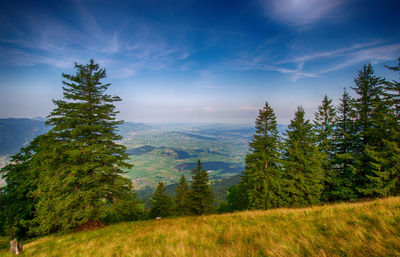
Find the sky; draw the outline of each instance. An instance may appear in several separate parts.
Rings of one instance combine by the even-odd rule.
[[[278,123],[288,124],[299,104],[304,107],[308,118],[312,119],[316,109],[325,94],[337,104],[345,86],[351,92],[354,78],[363,65],[370,62],[374,67],[376,74],[390,80],[398,79],[399,75],[387,70],[384,65],[395,66],[400,55],[400,18],[398,14],[400,0],[277,0],[213,1],[179,0],[175,1],[147,0],[106,1],[98,0],[19,1],[15,0],[2,0],[0,11],[0,118],[47,116],[54,107],[52,99],[62,99],[62,73],[75,74],[74,63],[85,64],[92,58],[106,69],[107,77],[103,82],[112,83],[107,93],[120,96],[123,100],[115,105],[119,111],[118,118],[127,121],[154,123],[187,122],[253,124],[261,107],[267,102],[275,109]]]

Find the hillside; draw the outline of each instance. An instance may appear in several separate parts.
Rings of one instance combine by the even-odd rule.
[[[53,235],[33,240],[24,244],[24,256],[399,256],[400,248],[400,197],[395,197],[367,202],[350,204],[340,204],[299,209],[280,209],[265,211],[249,211],[229,214],[182,218],[122,223],[94,231],[81,232]],[[7,244],[3,244],[3,248],[0,252],[0,256],[11,256],[5,248]]]
[[[44,133],[48,130],[43,121],[31,119],[19,118],[21,119],[13,118],[6,119],[0,119],[0,155],[11,155],[17,153],[20,148],[29,144],[30,141],[37,136]]]

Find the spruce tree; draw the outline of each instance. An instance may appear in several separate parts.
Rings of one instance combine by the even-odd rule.
[[[355,132],[354,157],[355,161],[354,166],[354,170],[356,181],[356,188],[361,197],[368,197],[381,195],[375,189],[378,184],[382,183],[382,177],[379,173],[381,168],[377,166],[376,159],[379,154],[381,142],[385,137],[385,129],[380,129],[377,123],[382,118],[386,109],[383,105],[382,98],[382,79],[374,75],[374,71],[371,64],[363,65],[363,69],[358,74],[354,81],[356,86],[353,89],[357,95],[353,102],[353,107],[356,115],[355,124]]]
[[[190,201],[190,210],[192,214],[199,215],[208,214],[213,211],[213,205],[214,201],[213,197],[213,193],[209,183],[209,177],[207,171],[204,170],[200,161],[198,159],[197,166],[193,171],[192,182],[189,195]]]
[[[165,193],[165,188],[163,183],[159,182],[157,187],[153,195],[152,200],[152,207],[150,211],[150,215],[152,218],[159,217],[167,217],[171,215],[172,207],[172,201],[170,197]]]
[[[386,112],[387,116],[386,115],[387,119],[391,121],[386,123],[390,126],[389,131],[390,137],[383,141],[384,145],[383,156],[382,160],[383,160],[387,163],[383,164],[389,172],[388,181],[392,186],[390,191],[390,195],[400,195],[400,166],[398,165],[400,162],[400,155],[399,157],[400,147],[400,82],[395,80],[391,82],[385,81],[384,85],[385,93],[385,101],[390,107],[389,112]],[[398,66],[384,66],[392,71],[400,73],[400,58],[398,58]]]
[[[334,154],[333,143],[335,124],[336,112],[335,108],[332,104],[332,100],[325,95],[320,106],[319,105],[316,114],[315,112],[314,124],[314,128],[316,135],[318,147],[323,154],[323,164],[322,164],[324,171],[324,189],[322,195],[322,200],[327,201],[330,197],[330,192],[332,191],[333,175],[332,163]]]
[[[256,120],[255,126],[256,132],[252,140],[249,144],[250,152],[246,156],[246,164],[245,171],[243,175],[246,176],[248,199],[249,197],[250,208],[257,209],[267,209],[281,206],[283,203],[281,190],[282,186],[282,178],[280,158],[280,144],[277,127],[276,119],[273,108],[272,109],[267,102],[263,108],[259,110],[259,115]]]
[[[365,146],[364,151],[365,159],[368,161],[369,172],[365,174],[365,183],[359,187],[359,191],[364,195],[369,196],[388,196],[400,194],[400,119],[399,115],[400,105],[400,87],[399,82],[395,81],[391,82],[384,81],[383,92],[376,97],[374,109],[372,111],[371,117],[373,124],[371,131],[371,137],[374,139],[372,143]],[[400,71],[400,66],[395,67],[386,67],[391,70],[396,71]]]
[[[190,214],[189,195],[189,190],[188,185],[186,179],[184,175],[182,175],[180,179],[177,187],[175,191],[175,211],[176,215],[181,216],[187,215]]]
[[[333,166],[334,172],[332,178],[332,188],[329,194],[328,200],[331,201],[350,200],[354,200],[358,197],[355,191],[354,177],[353,172],[354,159],[353,155],[354,149],[354,113],[351,102],[352,100],[345,88],[337,110],[336,126],[334,132],[334,138],[333,142],[334,150]]]
[[[122,100],[118,97],[109,95],[105,92],[111,84],[103,84],[101,80],[107,77],[105,71],[91,60],[88,64],[84,65],[75,64],[76,75],[63,74],[63,90],[64,100],[53,100],[56,107],[48,117],[47,125],[53,126],[47,135],[51,142],[48,150],[36,152],[36,159],[41,161],[40,166],[41,171],[37,190],[34,192],[38,200],[35,212],[35,217],[31,232],[35,234],[44,234],[75,227],[90,221],[99,221],[106,217],[110,207],[118,198],[132,191],[132,185],[128,178],[123,177],[124,169],[132,166],[126,162],[129,156],[125,153],[126,147],[115,142],[122,138],[116,134],[116,128],[123,121],[116,121],[117,112],[113,103]]]
[[[285,189],[287,194],[289,205],[294,206],[303,206],[311,204],[315,204],[319,202],[323,188],[323,178],[322,159],[323,157],[316,144],[316,141],[310,121],[305,119],[305,113],[303,107],[299,106],[295,112],[295,116],[288,127],[285,143],[284,160],[284,168],[286,184]]]

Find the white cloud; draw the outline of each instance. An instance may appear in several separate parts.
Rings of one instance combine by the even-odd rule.
[[[240,110],[249,111],[258,111],[259,109],[259,107],[255,106],[240,106],[239,108]]]
[[[337,11],[342,4],[345,3],[345,0],[264,0],[263,3],[266,10],[267,16],[279,21],[282,22],[295,25],[308,25],[316,22],[323,19],[331,19],[337,17]]]
[[[214,108],[209,106],[205,106],[204,108],[203,106],[203,110],[207,112],[215,110],[214,109]]]

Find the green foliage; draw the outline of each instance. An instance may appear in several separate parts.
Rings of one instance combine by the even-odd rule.
[[[399,125],[400,125],[400,82],[395,80],[391,82],[385,80],[384,84],[386,100],[388,103]],[[395,72],[399,72],[400,75],[400,58],[398,58],[398,64],[399,65],[390,67],[391,66],[386,66],[386,68]]]
[[[190,212],[196,215],[208,214],[213,211],[213,205],[214,201],[213,197],[213,193],[209,183],[209,177],[207,171],[204,170],[199,159],[198,159],[197,168],[193,169],[192,184],[189,192]]]
[[[249,144],[250,152],[246,157],[246,168],[243,176],[246,177],[247,185],[247,191],[250,207],[254,209],[264,209],[275,208],[283,205],[282,194],[282,174],[280,169],[281,165],[280,160],[280,144],[277,127],[276,119],[273,108],[266,103],[263,109],[259,110],[259,115],[256,120],[255,126],[256,132],[252,140]]]
[[[354,155],[355,161],[354,166],[354,170],[356,181],[356,188],[361,197],[367,197],[386,196],[384,188],[386,173],[379,160],[383,144],[383,140],[387,140],[391,135],[387,134],[394,124],[393,124],[388,107],[382,98],[383,94],[383,80],[375,75],[372,66],[369,64],[364,66],[355,79],[355,87],[353,88],[357,95],[353,102],[353,106],[356,115],[355,124],[356,130],[355,134]]]
[[[242,178],[237,185],[229,187],[227,191],[228,191],[226,199],[228,204],[229,204],[229,209],[236,210],[243,210],[248,209],[249,205],[248,193],[247,190],[245,178]]]
[[[351,105],[351,99],[345,88],[341,100],[337,110],[338,110],[334,135],[333,145],[335,154],[332,163],[333,172],[332,172],[330,177],[331,191],[327,193],[328,201],[354,200],[358,197],[354,187],[354,176],[353,171],[354,157],[354,136],[355,132],[354,123],[354,112]]]
[[[299,106],[296,111],[295,116],[288,127],[287,136],[285,143],[284,162],[285,178],[286,182],[285,189],[287,194],[289,205],[294,206],[303,206],[311,204],[315,204],[319,202],[323,188],[323,173],[322,164],[323,156],[319,150],[315,142],[315,137],[309,120],[305,120],[305,113],[303,108]]]
[[[125,221],[130,221],[137,220],[143,217],[143,211],[140,207],[141,201],[138,200],[135,193],[131,190],[127,190],[123,193],[121,192],[119,197],[114,199],[112,204],[109,204],[108,207],[107,214],[103,220],[108,223],[115,223]]]
[[[159,182],[158,186],[155,191],[152,198],[152,205],[153,205],[150,211],[150,217],[154,218],[157,217],[167,217],[171,215],[172,209],[172,201],[170,197],[165,193],[165,188],[163,183]]]
[[[335,123],[336,116],[336,112],[335,108],[332,103],[332,100],[325,95],[320,106],[319,105],[315,114],[314,123],[314,128],[316,135],[317,140],[317,144],[319,148],[323,155],[323,162],[322,164],[324,171],[323,175],[324,179],[324,189],[322,193],[322,200],[327,201],[330,197],[330,193],[332,190],[332,177],[334,176],[334,172],[332,168],[332,164],[334,155],[334,149],[333,144]]]
[[[56,107],[51,113],[47,124],[53,127],[47,134],[48,140],[48,147],[37,152],[35,156],[40,173],[37,187],[35,194],[37,201],[34,220],[31,224],[30,233],[35,234],[45,234],[57,231],[70,229],[89,221],[97,221],[106,218],[109,208],[116,200],[124,197],[132,188],[131,182],[126,178],[122,177],[123,169],[132,166],[125,162],[129,157],[125,152],[126,148],[114,141],[121,139],[115,132],[117,125],[123,122],[115,120],[116,111],[113,102],[120,101],[119,97],[111,96],[105,93],[110,84],[104,84],[100,81],[106,77],[104,69],[100,69],[98,64],[91,60],[89,64],[83,65],[75,64],[76,74],[72,75],[63,74],[64,80],[64,100],[53,100]]]
[[[314,121],[314,127],[317,139],[317,143],[321,151],[327,159],[325,162],[327,162],[323,167],[329,167],[329,161],[333,154],[333,148],[332,143],[335,124],[336,112],[335,108],[332,103],[332,99],[325,95],[320,106],[318,106]]]
[[[174,204],[175,214],[179,216],[184,216],[190,214],[189,195],[189,190],[188,185],[186,179],[184,175],[182,175],[177,186],[175,190],[175,195]]]
[[[1,220],[2,232],[8,236],[22,238],[27,237],[28,229],[28,224],[34,217],[35,206],[37,201],[34,194],[35,190],[37,190],[38,179],[40,171],[37,167],[40,160],[37,159],[36,153],[41,150],[45,149],[47,146],[47,137],[43,135],[34,139],[27,148],[22,148],[19,153],[13,156],[10,163],[1,170],[1,173],[6,182],[6,186],[2,188],[1,201]]]

